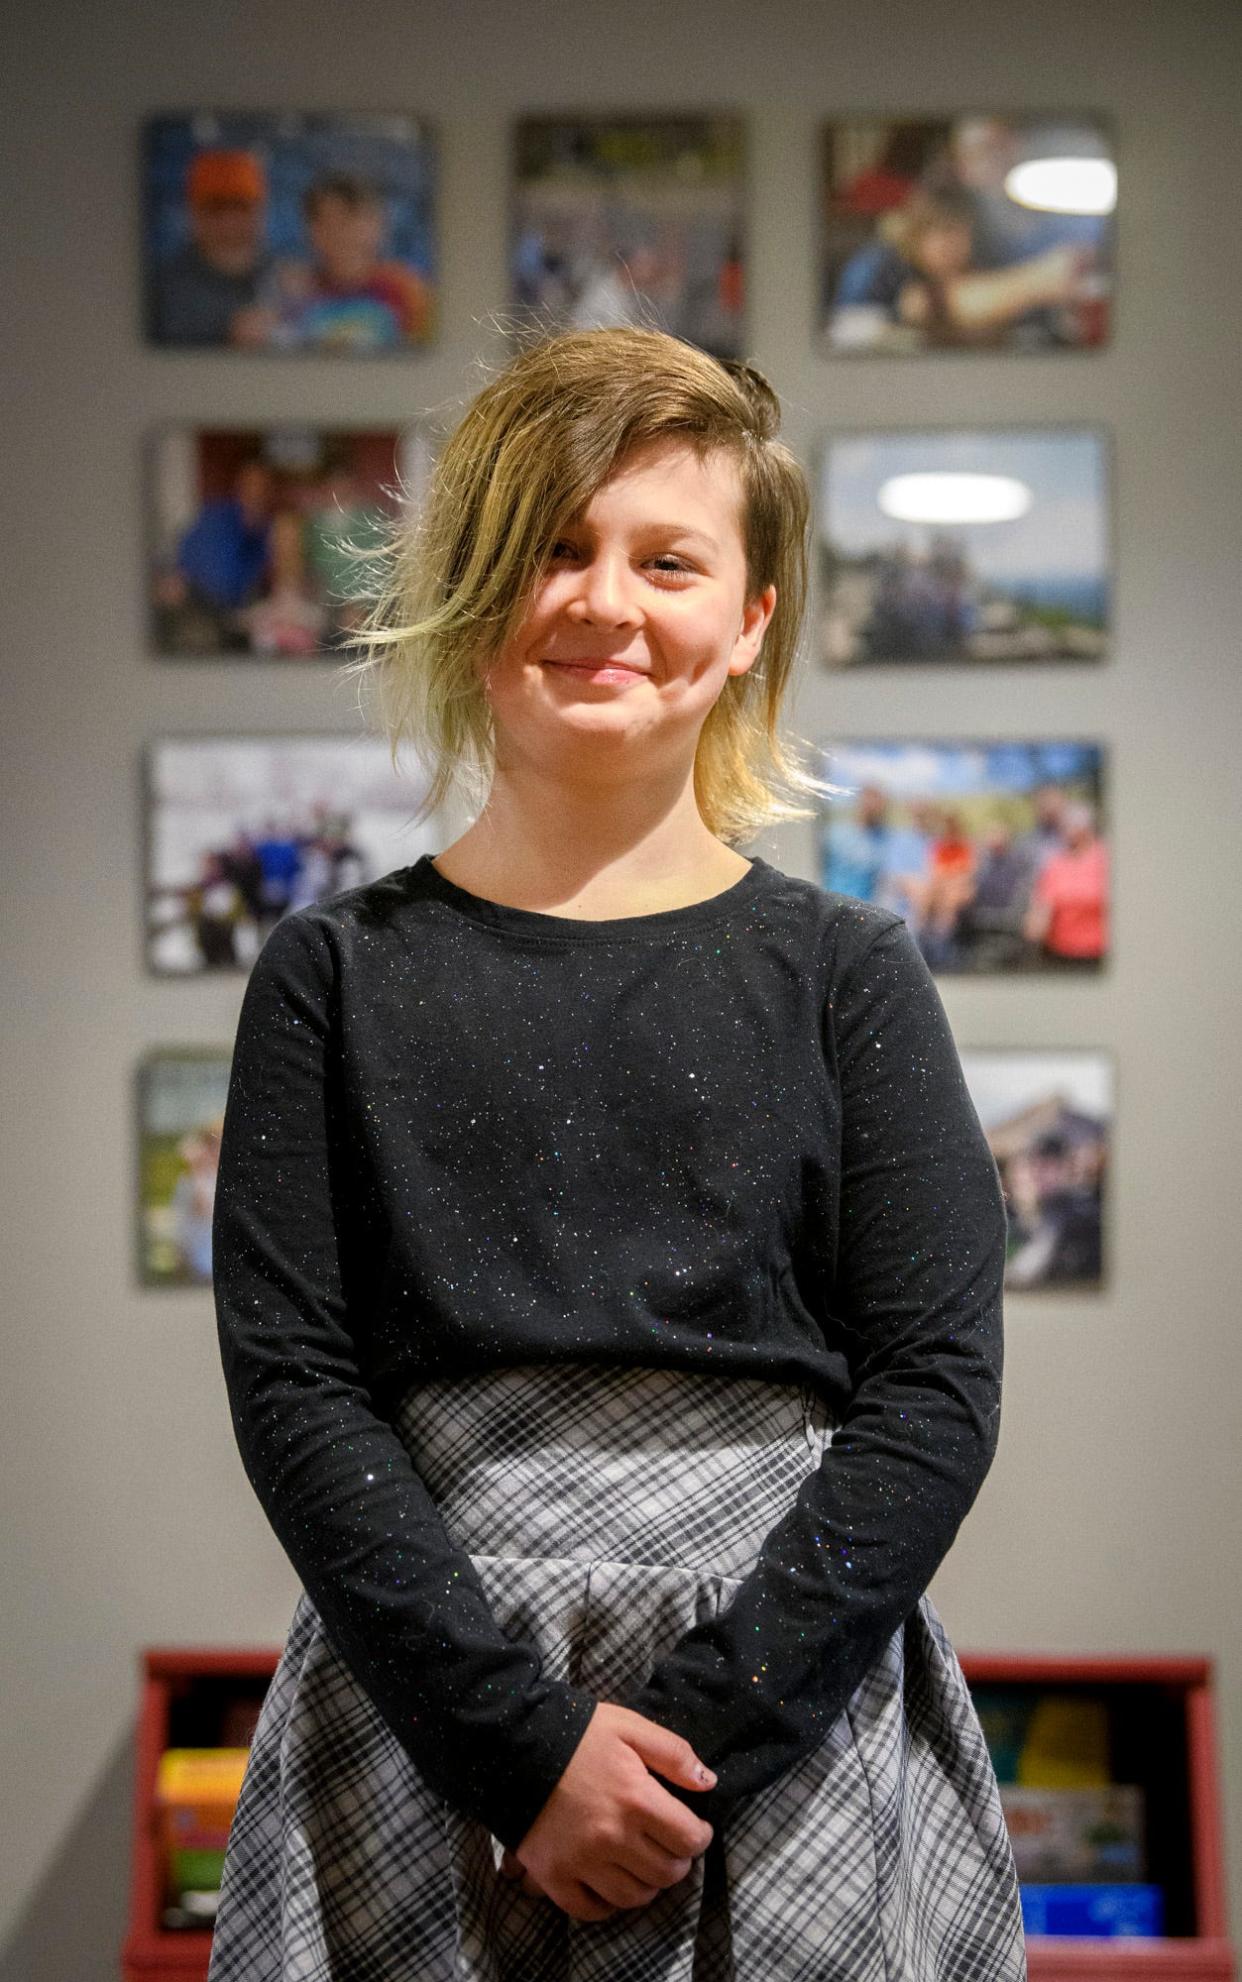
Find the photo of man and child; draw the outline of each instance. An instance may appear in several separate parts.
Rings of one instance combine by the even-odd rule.
[[[198,115],[149,119],[144,132],[146,333],[155,344],[363,355],[427,344],[435,328],[434,152],[423,124],[409,117]]]
[[[992,115],[963,115],[951,120],[839,123],[827,128],[824,148],[821,337],[829,353],[913,354],[930,349],[979,349],[1039,352],[1101,345],[1109,340],[1116,174],[1107,126],[1098,119],[1020,120]]]

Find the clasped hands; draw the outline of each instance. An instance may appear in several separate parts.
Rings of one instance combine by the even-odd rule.
[[[621,1909],[640,1908],[683,1878],[714,1836],[713,1827],[690,1810],[657,1780],[657,1773],[691,1790],[711,1788],[716,1780],[685,1739],[636,1712],[608,1702],[598,1702],[564,1773],[515,1852],[506,1848],[499,1870],[502,1877],[521,1881],[523,1892],[548,1897],[573,1919],[599,1922]]]

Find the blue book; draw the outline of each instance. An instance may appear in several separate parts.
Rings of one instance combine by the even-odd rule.
[[[1158,1886],[1138,1883],[1113,1884],[1082,1883],[1078,1884],[1022,1884],[1020,1890],[1024,1928],[1028,1935],[1054,1935],[1087,1938],[1110,1938],[1116,1936],[1160,1937],[1163,1932],[1163,1891]]]

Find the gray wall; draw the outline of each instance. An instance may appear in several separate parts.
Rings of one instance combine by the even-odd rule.
[[[141,970],[137,749],[164,729],[339,727],[351,708],[326,671],[160,666],[143,657],[139,440],[155,419],[396,421],[467,392],[473,356],[493,348],[481,319],[502,300],[507,119],[522,108],[737,106],[752,128],[753,354],[781,387],[793,442],[808,453],[824,424],[1099,419],[1116,435],[1119,609],[1116,659],[1100,669],[970,678],[962,671],[806,679],[792,720],[800,730],[1098,734],[1113,746],[1117,860],[1115,965],[1104,983],[943,983],[960,1046],[1100,1044],[1116,1050],[1120,1075],[1112,1285],[1099,1300],[1011,1299],[1003,1447],[934,1591],[958,1647],[1205,1652],[1218,1661],[1235,1896],[1242,1893],[1242,1660],[1233,1627],[1242,1518],[1237,1397],[1242,1380],[1233,1202],[1238,1150],[1238,624],[1237,340],[1242,308],[1236,248],[1238,14],[1223,0],[1013,4],[711,4],[356,0],[349,8],[270,0],[235,6],[41,1],[6,42],[5,195],[13,396],[4,478],[8,1002],[3,1202],[12,1230],[4,1266],[6,1670],[0,1976],[69,1982],[114,1974],[128,1871],[129,1738],[142,1644],[281,1641],[296,1583],[244,1480],[229,1432],[208,1295],[139,1292],[130,1270],[132,1065],[147,1044],[229,1041],[237,1012],[235,984],[153,982]],[[828,111],[964,107],[1112,109],[1120,118],[1122,292],[1114,346],[1092,357],[832,364],[810,354],[817,124]],[[150,352],[137,338],[136,130],[143,113],[198,104],[411,109],[436,117],[443,143],[444,338],[432,355],[375,366]],[[813,873],[811,830],[793,829],[759,848],[793,872]]]

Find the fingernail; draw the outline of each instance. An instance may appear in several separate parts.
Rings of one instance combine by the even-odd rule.
[[[717,1780],[715,1772],[704,1765],[699,1764],[697,1770],[698,1779],[702,1782],[707,1783],[713,1783]]]

